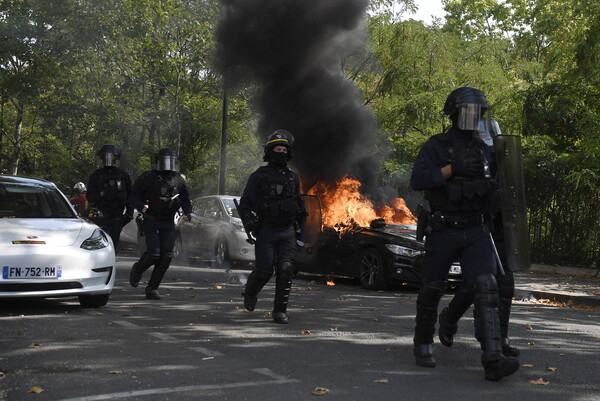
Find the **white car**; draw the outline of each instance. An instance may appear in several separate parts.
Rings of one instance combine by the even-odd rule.
[[[82,307],[98,307],[106,305],[114,286],[116,262],[114,246],[109,236],[96,225],[78,217],[69,201],[55,185],[48,181],[14,176],[0,175],[0,298],[45,297],[51,298],[58,297],[77,296]]]

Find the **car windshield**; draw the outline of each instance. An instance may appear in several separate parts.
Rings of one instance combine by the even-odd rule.
[[[72,218],[76,217],[70,205],[58,190],[34,184],[6,183],[0,184],[0,217],[5,218]]]
[[[229,216],[235,217],[238,218],[240,217],[238,211],[235,206],[234,201],[233,199],[223,199],[224,204],[227,212]]]

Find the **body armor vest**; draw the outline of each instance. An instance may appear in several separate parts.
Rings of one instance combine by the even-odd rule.
[[[122,215],[128,196],[125,184],[126,180],[124,179],[121,171],[116,169],[109,169],[103,168],[100,172],[99,181],[101,197],[100,200],[96,206],[101,210],[105,217],[114,218]]]
[[[153,216],[159,219],[166,219],[173,218],[174,214],[181,206],[181,201],[179,198],[179,189],[182,183],[179,174],[166,177],[159,175],[161,174],[156,174],[151,178],[155,181],[147,195],[149,208],[148,213]]]
[[[432,210],[465,215],[472,215],[493,212],[497,209],[499,200],[499,186],[487,171],[487,175],[482,169],[481,176],[471,177],[451,176],[446,186],[426,191],[425,196],[430,203]],[[483,159],[483,164],[489,166],[489,152],[486,152],[486,145],[477,141],[468,144],[458,136],[445,133],[431,137],[440,142],[448,155],[448,160],[452,159],[453,155],[461,155],[465,157],[475,157]]]
[[[283,225],[292,224],[296,217],[298,210],[297,211],[296,195],[297,191],[295,177],[294,173],[287,168],[280,170],[267,166],[259,167],[259,184],[257,200],[257,208],[258,216],[261,220],[265,220],[275,225]]]

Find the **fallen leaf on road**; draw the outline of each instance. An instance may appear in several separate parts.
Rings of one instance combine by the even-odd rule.
[[[42,345],[37,343],[33,343],[29,345],[29,348],[41,348],[42,346]]]
[[[336,299],[341,300],[343,300],[341,301],[348,299],[346,298],[347,297],[341,296]]]
[[[529,382],[530,384],[543,385],[547,385],[551,382],[547,381],[545,381],[541,378],[540,378],[536,380],[530,380]]]
[[[523,364],[522,367],[528,368],[532,368],[534,366],[531,364]]]
[[[114,371],[110,371],[107,373],[112,374],[123,374],[123,371],[117,370],[112,370]]]
[[[396,297],[403,297],[404,295],[405,294],[394,293],[393,296]]]
[[[332,327],[331,329],[330,327],[330,331],[336,331],[340,330],[336,327]]]
[[[4,372],[0,371],[0,377],[4,376],[6,374]]]
[[[377,318],[374,318],[373,320],[374,322],[378,322],[381,320]]]
[[[31,387],[28,391],[28,393],[34,393],[38,394],[44,392],[44,390],[42,388],[35,386],[33,387]]]
[[[559,368],[553,367],[547,367],[547,368],[548,371],[552,371],[553,372],[557,370]]]
[[[326,388],[320,387],[316,387],[312,392],[311,390],[311,394],[321,396],[326,394],[329,393],[330,390]]]
[[[532,326],[531,326],[529,323],[525,325],[525,328],[528,330],[533,330]]]
[[[267,318],[271,317],[272,314],[270,313],[272,312],[268,312],[264,314],[263,317],[263,318]]]
[[[535,342],[529,342],[526,344],[531,345],[535,345]]]
[[[377,379],[379,380],[374,380],[375,383],[388,383],[389,380],[387,379]]]
[[[313,335],[311,334],[313,333],[308,330],[301,330],[300,333],[304,335]]]
[[[220,285],[215,285],[214,288],[217,289],[222,289],[225,287]]]

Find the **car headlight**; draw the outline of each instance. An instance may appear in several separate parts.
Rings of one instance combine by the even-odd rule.
[[[401,256],[411,257],[415,257],[422,254],[424,252],[405,247],[395,244],[385,244],[386,248],[391,252],[394,254]]]
[[[95,229],[93,233],[90,237],[83,241],[80,247],[87,250],[96,250],[105,248],[109,246],[109,241],[106,235],[103,231],[99,229]]]

